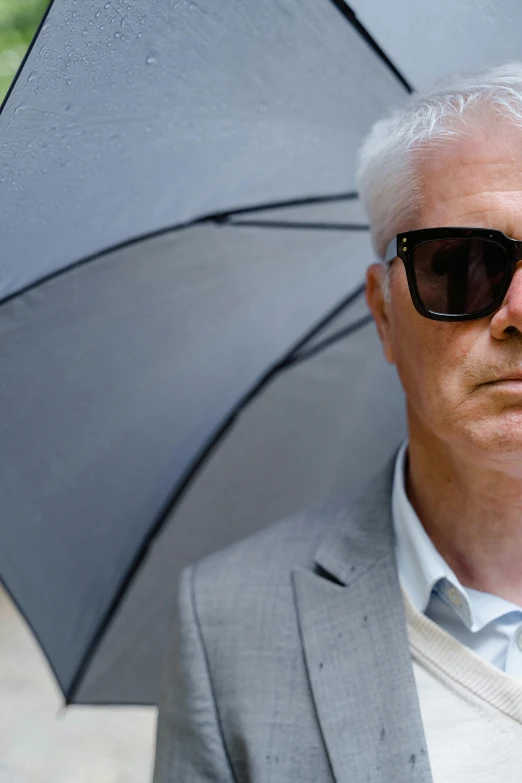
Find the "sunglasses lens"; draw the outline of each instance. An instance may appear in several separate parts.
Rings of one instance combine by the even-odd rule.
[[[416,246],[413,258],[413,264],[419,297],[425,308],[434,313],[452,315],[471,315],[485,309],[495,301],[500,295],[510,270],[510,264],[508,254],[502,246],[488,239],[463,237],[427,241]]]

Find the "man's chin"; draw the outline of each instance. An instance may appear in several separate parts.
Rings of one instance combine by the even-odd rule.
[[[470,449],[469,457],[473,459],[473,452],[487,458],[488,456],[496,460],[509,459],[518,455],[520,458],[522,467],[522,403],[520,407],[512,407],[492,417],[473,423],[467,434],[468,445]]]

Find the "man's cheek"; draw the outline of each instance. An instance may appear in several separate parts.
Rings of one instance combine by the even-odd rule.
[[[422,393],[427,391],[426,376],[426,370],[421,355],[416,361],[416,354],[414,350],[407,352],[403,350],[398,353],[396,365],[398,374],[405,393],[410,401],[420,400]]]
[[[408,401],[422,418],[427,421],[433,422],[440,418],[445,419],[451,415],[451,410],[458,406],[458,401],[462,395],[457,373],[451,371],[451,368],[441,364],[442,356],[434,345],[430,352],[425,346],[417,348],[408,352],[402,350],[397,365],[397,370]]]

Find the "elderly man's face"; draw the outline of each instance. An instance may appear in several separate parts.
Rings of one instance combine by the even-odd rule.
[[[477,456],[512,461],[522,455],[522,267],[519,263],[503,304],[492,316],[468,322],[446,322],[430,320],[419,315],[412,304],[403,263],[397,258],[392,265],[390,284],[392,298],[388,304],[383,300],[380,284],[382,265],[376,264],[369,268],[367,278],[367,301],[374,315],[387,359],[396,364],[407,398],[409,424],[420,437],[434,436],[457,447],[474,448]],[[397,231],[440,226],[469,226],[495,228],[516,239],[522,239],[522,132],[500,119],[492,128],[456,142],[424,160],[420,169],[423,179],[424,207],[414,225],[397,226]],[[521,375],[521,381],[508,383],[491,383],[516,372]]]

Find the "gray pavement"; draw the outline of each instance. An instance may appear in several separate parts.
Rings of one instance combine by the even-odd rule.
[[[73,706],[61,711],[63,698],[45,658],[27,625],[0,585],[0,783],[150,783],[152,774],[157,708],[91,707]]]

